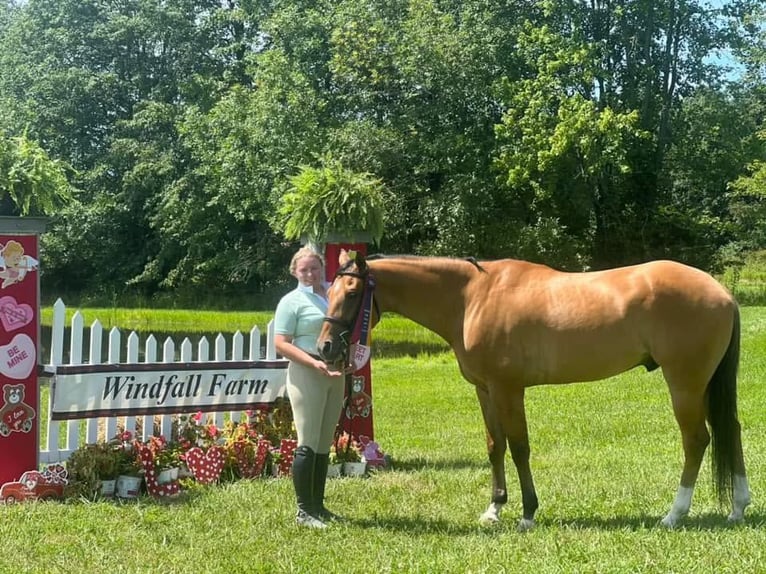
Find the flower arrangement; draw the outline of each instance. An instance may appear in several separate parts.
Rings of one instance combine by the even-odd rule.
[[[152,436],[145,442],[145,446],[148,448],[152,455],[156,470],[161,471],[181,467],[181,457],[184,450],[181,446],[176,443],[170,443],[162,436]]]
[[[224,448],[227,459],[227,464],[235,474],[242,478],[254,478],[262,475],[271,445],[270,441],[257,431],[257,425],[250,422],[242,422],[236,423],[229,421],[225,426],[222,434],[224,438]],[[252,420],[255,416],[248,413],[248,421]]]
[[[181,449],[187,450],[194,446],[199,446],[205,448],[215,445],[220,441],[221,437],[220,431],[215,424],[207,423],[202,412],[197,412],[196,414],[190,415],[180,415],[174,423],[173,434]]]
[[[136,447],[138,443],[133,437],[133,433],[129,431],[124,431],[111,440],[108,444],[116,453],[117,463],[117,474],[121,476],[141,476],[143,469]]]
[[[333,464],[349,462],[361,462],[362,458],[362,446],[356,438],[345,431],[336,436],[335,440],[330,450],[330,463]]]
[[[98,495],[111,496],[102,488],[102,482],[119,477],[116,483],[118,497],[133,498],[142,491],[154,496],[174,496],[181,490],[194,489],[222,481],[269,476],[289,476],[297,441],[290,403],[283,399],[269,409],[245,411],[246,417],[237,422],[229,421],[220,428],[208,421],[203,413],[181,415],[174,420],[171,438],[154,436],[144,441],[139,440],[129,431],[119,433],[108,441],[82,446],[73,453],[67,463],[70,480],[64,491],[65,495],[92,498]],[[343,433],[336,437],[331,450],[330,463],[362,462],[362,443],[347,433]],[[129,475],[145,482],[146,487],[129,487]],[[180,466],[180,475],[167,471]],[[121,482],[125,488],[121,491]]]

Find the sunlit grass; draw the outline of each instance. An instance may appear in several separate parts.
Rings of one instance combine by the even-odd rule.
[[[0,507],[0,573],[35,572],[344,572],[404,572],[667,573],[761,571],[766,557],[766,472],[766,308],[748,307],[742,309],[743,331],[739,407],[753,499],[745,526],[730,527],[715,500],[708,464],[703,468],[691,513],[680,530],[668,532],[656,526],[673,500],[681,469],[681,442],[662,375],[637,369],[605,382],[529,389],[527,403],[533,469],[540,502],[537,528],[523,535],[514,531],[521,504],[511,457],[506,457],[510,501],[498,527],[480,528],[477,518],[489,501],[489,468],[484,450],[484,432],[474,391],[462,378],[452,354],[417,351],[440,343],[413,327],[417,344],[408,347],[407,322],[385,319],[376,335],[404,353],[373,357],[375,438],[394,459],[394,469],[363,479],[335,479],[328,486],[328,506],[350,519],[323,532],[300,530],[293,525],[294,502],[291,482],[284,479],[245,481],[202,489],[170,503],[144,499],[132,504],[68,502]]]

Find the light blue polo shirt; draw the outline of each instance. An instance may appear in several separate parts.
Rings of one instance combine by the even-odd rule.
[[[324,320],[328,303],[323,297],[314,293],[312,288],[304,286],[299,283],[298,287],[284,296],[280,301],[277,306],[274,318],[275,333],[292,337],[292,343],[306,352],[313,354],[317,354],[316,342]]]

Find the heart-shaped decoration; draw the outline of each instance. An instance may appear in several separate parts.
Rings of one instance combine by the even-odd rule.
[[[266,458],[270,448],[270,441],[263,439],[258,441],[257,446],[249,443],[244,444],[240,443],[235,443],[234,450],[237,462],[239,473],[242,478],[255,478],[262,475],[265,466]]]
[[[281,439],[280,444],[280,449],[281,456],[279,464],[279,474],[282,476],[289,476],[291,473],[291,469],[294,457],[294,454],[297,447],[297,440],[293,439]]]
[[[34,343],[28,335],[24,334],[17,334],[8,345],[0,346],[0,374],[17,380],[26,379],[32,372],[36,365],[36,348]]]
[[[200,447],[193,447],[185,454],[186,463],[194,478],[198,483],[205,484],[211,484],[218,480],[223,469],[225,458],[223,451],[220,446],[212,446],[207,451],[203,451]]]
[[[34,313],[32,307],[26,303],[19,304],[14,297],[9,296],[0,297],[0,321],[7,332],[24,327],[32,321],[34,317]]]
[[[174,496],[179,493],[180,487],[177,480],[163,484],[159,484],[156,469],[154,454],[149,447],[145,445],[141,445],[138,450],[142,466],[145,472],[144,477],[149,494],[155,497],[166,496]]]

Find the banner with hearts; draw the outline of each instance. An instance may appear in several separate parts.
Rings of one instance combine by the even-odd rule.
[[[211,484],[217,482],[222,472],[225,460],[225,456],[222,448],[218,446],[212,446],[206,451],[199,447],[194,447],[187,451],[185,457],[186,463],[194,478],[199,484]]]
[[[15,298],[11,296],[4,296],[0,298],[0,320],[4,329],[8,332],[21,328],[29,324],[34,318],[34,312],[31,306],[25,303],[18,304]]]
[[[16,380],[22,380],[28,378],[36,366],[37,357],[35,343],[27,334],[17,334],[8,345],[0,346],[0,374]]]

